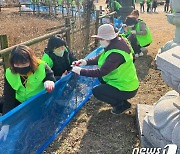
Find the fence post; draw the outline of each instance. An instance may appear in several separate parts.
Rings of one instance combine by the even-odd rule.
[[[65,35],[66,39],[66,42],[69,48],[71,49],[71,43],[70,34],[70,30],[68,30]],[[66,29],[68,27],[70,27],[70,19],[71,18],[67,17],[65,19],[65,25]]]
[[[64,6],[62,4],[62,17],[64,17]]]
[[[19,7],[20,17],[21,15],[21,3],[19,1]]]
[[[48,1],[49,13],[49,17],[51,14],[51,3],[52,2]]]
[[[86,32],[85,41],[83,56],[85,56],[86,52],[87,54],[89,42],[90,38],[89,40],[90,29],[91,15],[92,8],[93,4],[93,1],[86,1],[86,3],[87,3],[85,8],[86,10],[86,17],[85,15],[86,19],[85,18],[86,25],[85,23],[86,28]]]
[[[40,13],[40,1],[38,0],[37,2],[38,12],[38,16]]]
[[[115,5],[114,1],[111,3],[110,12],[114,12],[114,6],[115,8],[114,4]],[[111,22],[114,23],[114,16],[113,14],[110,18]],[[110,5],[110,4],[109,3],[109,5]]]
[[[33,16],[35,13],[36,9],[35,8],[36,6],[34,1],[32,2],[33,8]]]
[[[103,10],[102,12],[102,6],[99,7],[100,11],[100,15],[102,15]],[[100,25],[102,25],[102,17],[100,20]]]
[[[95,34],[97,34],[98,33],[99,21],[100,10],[97,10],[96,13],[96,17],[95,30]],[[98,41],[99,40],[95,39],[95,47],[98,45]]]
[[[58,5],[56,1],[55,3],[54,10],[55,15],[55,19],[57,16],[57,9]]]
[[[8,47],[8,40],[7,35],[0,35],[0,43],[1,49],[4,49]],[[2,55],[4,66],[3,64],[4,70],[9,67],[9,54],[4,54]]]

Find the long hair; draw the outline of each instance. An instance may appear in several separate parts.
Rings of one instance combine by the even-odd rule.
[[[35,55],[32,50],[32,49],[27,46],[23,45],[20,45],[12,49],[12,51],[9,58],[10,68],[13,73],[16,73],[14,68],[14,64],[24,64],[30,62],[30,67],[32,72],[34,72],[37,68],[39,64],[39,60]]]

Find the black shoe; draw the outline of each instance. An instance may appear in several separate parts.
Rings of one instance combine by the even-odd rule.
[[[131,104],[127,101],[125,101],[123,105],[119,106],[113,107],[111,111],[112,114],[116,114],[117,115],[122,114],[129,110],[130,108],[131,110]]]

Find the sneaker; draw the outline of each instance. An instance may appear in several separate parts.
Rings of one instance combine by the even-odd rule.
[[[111,112],[112,114],[116,114],[117,115],[122,114],[129,110],[130,108],[131,110],[131,105],[128,101],[124,101],[126,102],[121,106],[117,106],[112,108]]]
[[[139,52],[139,57],[144,55],[142,51],[140,54]]]
[[[139,56],[139,54],[135,54],[135,57],[138,58]]]
[[[142,47],[140,50],[142,51],[140,52],[144,52],[148,50],[147,49],[146,47]]]

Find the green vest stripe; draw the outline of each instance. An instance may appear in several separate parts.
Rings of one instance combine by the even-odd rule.
[[[110,85],[117,88],[118,89],[124,91],[132,91],[137,89],[139,85],[138,79],[137,76],[135,67],[133,63],[133,58],[132,53],[129,54],[124,51],[115,49],[113,49],[106,52],[102,52],[101,56],[99,58],[98,62],[98,66],[99,68],[102,67],[102,66],[106,60],[107,57],[113,52],[119,53],[120,54],[124,57],[126,62],[123,64],[122,64],[117,68],[108,74],[102,77],[105,82]]]
[[[23,102],[40,92],[40,91],[44,89],[43,80],[44,79],[46,75],[45,70],[45,63],[41,61],[36,71],[30,75],[29,75],[26,83],[24,87],[23,85],[19,74],[13,74],[9,67],[6,71],[5,75],[8,82],[11,86],[16,92],[15,96],[18,101]]]
[[[136,33],[136,37],[138,41],[138,43],[139,43],[141,47],[145,46],[151,43],[152,43],[152,36],[148,27],[146,25],[146,29],[147,33],[146,35],[137,35]],[[135,31],[140,31],[140,22],[144,20],[140,20],[140,18],[135,28],[137,30]]]

